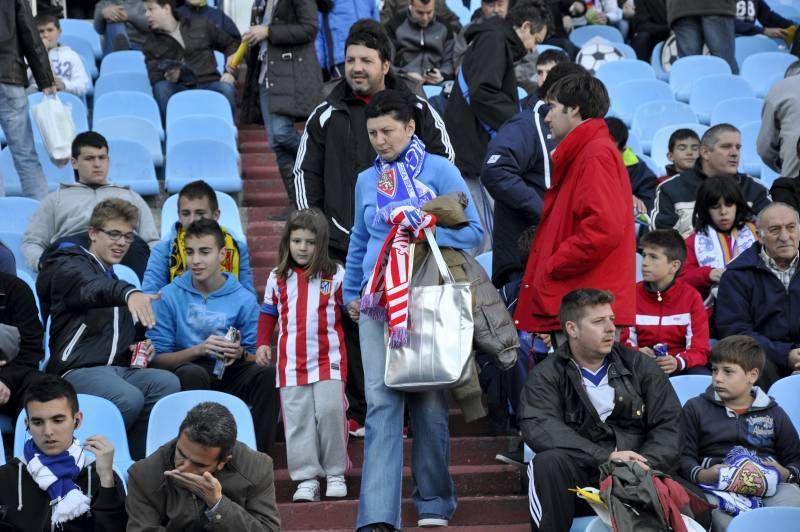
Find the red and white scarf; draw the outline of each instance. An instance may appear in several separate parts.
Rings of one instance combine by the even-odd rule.
[[[393,225],[379,253],[377,262],[369,278],[360,306],[362,312],[374,319],[382,321],[388,319],[389,336],[391,347],[400,347],[408,344],[408,301],[413,257],[410,252],[412,236],[418,239],[424,234],[423,229],[435,227],[436,217],[410,205],[402,205],[392,210],[388,221]]]

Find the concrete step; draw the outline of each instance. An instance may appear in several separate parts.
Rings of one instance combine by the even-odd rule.
[[[496,454],[509,450],[513,439],[509,437],[452,437],[450,441],[450,465],[496,465],[500,463],[495,460]],[[348,443],[348,454],[354,467],[362,467],[363,463],[364,442],[362,438],[350,437]],[[272,456],[274,460],[274,466],[276,470],[286,468],[286,447],[284,442],[274,444]],[[412,438],[404,439],[403,459],[406,464],[411,464],[411,450]]]
[[[276,180],[282,184],[282,181],[277,164],[256,165],[243,167],[244,182],[266,180]]]
[[[504,496],[500,497],[482,496],[472,497],[459,495],[457,509],[450,523],[451,527],[470,526],[472,531],[519,530],[514,527],[529,523],[527,504],[527,498],[523,496]],[[342,501],[325,501],[314,503],[279,503],[278,507],[282,522],[282,530],[320,530],[321,521],[325,523],[325,530],[347,529],[353,531],[357,518],[358,500],[344,500]],[[411,499],[402,499],[402,518],[404,524],[416,525],[418,516]]]
[[[289,200],[282,183],[281,184],[281,189],[259,192],[250,192],[245,195],[244,205],[248,207],[257,207],[261,206],[266,207],[289,207]]]
[[[241,157],[242,167],[248,169],[261,166],[273,166],[277,168],[277,161],[274,152],[262,150],[254,153],[241,152]]]

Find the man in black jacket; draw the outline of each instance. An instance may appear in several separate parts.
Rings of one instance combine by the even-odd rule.
[[[635,51],[638,59],[649,63],[652,52],[657,43],[666,40],[670,33],[670,29],[667,18],[666,0],[635,0],[635,14],[633,20],[632,35],[630,44]]]
[[[33,293],[26,283],[14,276],[0,272],[0,413],[8,415],[15,419],[22,407],[21,401],[27,386],[38,371],[38,365],[43,355],[43,331]]]
[[[131,348],[136,342],[144,339],[142,329],[136,326],[137,322],[149,329],[156,324],[151,302],[158,295],[146,295],[129,283],[117,279],[113,272],[113,265],[120,263],[134,239],[134,230],[138,217],[138,208],[126,201],[114,198],[99,203],[93,210],[89,223],[90,248],[72,246],[52,253],[43,263],[37,282],[43,314],[52,320],[50,330],[50,359],[46,371],[64,376],[79,392],[103,397],[113,402],[120,410],[127,429],[133,458],[144,457],[146,431],[150,410],[158,399],[180,390],[179,380],[171,372],[159,369],[131,367]],[[147,355],[152,355],[152,346],[148,341],[143,345]]]
[[[0,3],[0,128],[5,134],[17,170],[24,195],[39,200],[47,194],[48,188],[35,148],[25,89],[28,83],[25,62],[31,68],[38,87],[42,87],[44,93],[50,95],[55,94],[57,89],[47,53],[32,16],[29,0],[6,0]],[[0,176],[0,195],[3,195],[2,178]]]
[[[392,44],[378,22],[370,19],[362,19],[353,25],[346,41],[345,78],[337,83],[325,101],[316,108],[307,120],[294,167],[295,187],[298,209],[317,207],[325,213],[331,226],[329,252],[334,259],[344,265],[348,249],[350,229],[354,220],[354,203],[356,179],[359,173],[373,164],[376,154],[369,141],[364,110],[370,98],[384,89],[408,90],[404,80],[391,71]],[[357,325],[345,318],[344,326],[349,365],[347,391],[349,405],[348,418],[363,426],[366,409],[363,388],[363,375]],[[415,111],[416,135],[426,144],[426,151],[446,157],[452,162],[454,154],[443,120],[425,100],[419,96]],[[363,428],[354,427],[355,434],[363,437]]]
[[[234,38],[206,18],[196,17],[182,20],[176,9],[176,0],[145,0],[145,13],[153,33],[146,40],[143,47],[148,74],[163,120],[165,120],[168,100],[174,93],[193,88],[211,90],[220,93],[227,98],[235,116],[235,88],[232,68],[220,78],[213,50],[223,52],[227,58],[235,53],[240,43],[239,39]]]
[[[680,403],[664,372],[649,358],[614,341],[615,327],[611,293],[594,289],[577,289],[563,297],[560,309],[560,319],[567,341],[558,347],[555,354],[533,368],[521,396],[519,419],[525,441],[536,453],[529,466],[529,503],[534,531],[567,531],[576,512],[575,496],[567,490],[576,486],[599,485],[599,465],[609,460],[631,461],[646,469],[651,468],[667,473],[675,471],[680,453]]]
[[[23,455],[0,468],[0,530],[33,532],[58,530],[66,532],[82,532],[91,530],[122,531],[126,528],[125,493],[123,483],[113,470],[114,447],[103,435],[91,435],[81,442],[75,439],[75,432],[83,421],[74,387],[64,379],[48,374],[32,382],[25,395],[25,426],[31,437],[25,444]],[[94,463],[87,460],[85,450],[95,455]]]
[[[551,23],[549,10],[537,0],[523,0],[513,6],[504,19],[499,17],[490,17],[480,23],[471,25],[464,35],[469,45],[445,110],[445,122],[452,137],[456,155],[456,164],[469,186],[485,232],[484,242],[475,252],[490,250],[493,222],[493,205],[479,181],[482,163],[489,141],[503,124],[520,111],[514,64],[535,48],[546,36]]]

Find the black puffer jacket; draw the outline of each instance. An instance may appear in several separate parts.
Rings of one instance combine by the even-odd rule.
[[[130,362],[130,345],[141,337],[126,306],[127,296],[137,290],[132,284],[110,277],[99,259],[80,246],[74,246],[52,253],[44,263],[37,280],[37,290],[42,306],[43,315],[50,315],[51,322],[49,343],[51,355],[46,371],[62,375],[70,369],[107,365],[129,366]]]
[[[0,4],[0,83],[15,85],[27,86],[28,82],[25,60],[31,68],[38,87],[52,87],[55,83],[47,52],[39,35],[35,25],[28,0],[3,0]]]
[[[585,389],[579,369],[572,359],[566,342],[543,362],[535,366],[529,375],[521,396],[519,420],[525,441],[536,453],[556,448],[569,454],[580,467],[595,468],[607,460],[613,450],[632,450],[646,457],[650,467],[669,474],[677,469],[681,446],[680,405],[677,397],[665,374],[652,359],[615,342],[609,356],[608,382],[615,390],[615,407],[605,422],[601,421]]]
[[[14,394],[22,389],[27,379],[38,370],[38,365],[43,355],[43,328],[39,318],[33,293],[26,283],[14,276],[0,272],[0,323],[16,327],[20,333],[19,351],[16,357],[9,363],[0,368],[0,381],[8,387]]]

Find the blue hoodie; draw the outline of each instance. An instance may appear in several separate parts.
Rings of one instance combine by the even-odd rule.
[[[255,352],[257,324],[259,308],[254,295],[242,286],[231,273],[223,272],[227,280],[222,287],[205,297],[193,287],[191,273],[187,271],[161,290],[161,299],[153,302],[153,306],[156,317],[156,326],[147,332],[147,336],[153,343],[156,354],[180,351],[202,343],[212,334],[225,335],[228,327],[232,326],[240,330],[245,351]]]

